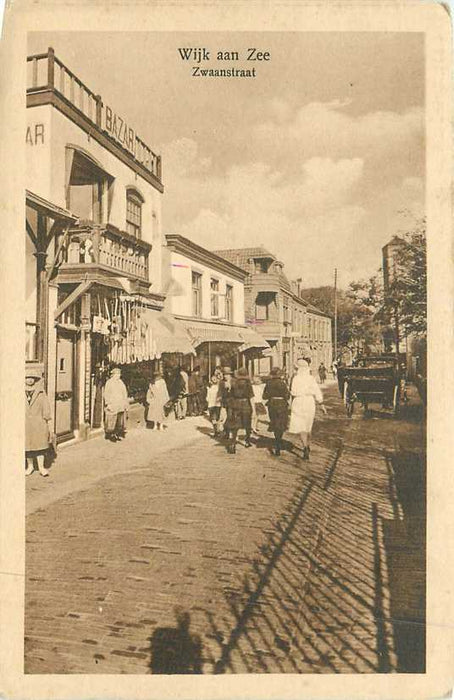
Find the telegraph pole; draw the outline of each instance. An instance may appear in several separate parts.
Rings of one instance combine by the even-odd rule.
[[[335,268],[334,273],[334,360],[337,361],[337,323],[338,319],[337,318],[338,314],[337,305],[337,268]]]

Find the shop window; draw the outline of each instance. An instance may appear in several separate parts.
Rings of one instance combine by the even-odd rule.
[[[226,284],[225,309],[225,318],[229,321],[233,321],[233,286]]]
[[[211,278],[210,284],[211,296],[210,298],[211,314],[212,317],[219,317],[219,280],[215,278]]]
[[[94,223],[101,223],[107,219],[107,193],[113,179],[86,155],[76,150],[70,149],[73,153],[68,186],[68,207],[72,213],[84,220],[90,221]]]
[[[142,209],[143,199],[137,191],[132,189],[128,189],[127,194],[126,228],[127,233],[128,233],[136,238],[141,238],[142,228]]]
[[[193,316],[200,317],[202,314],[202,276],[199,272],[192,271],[192,310]]]

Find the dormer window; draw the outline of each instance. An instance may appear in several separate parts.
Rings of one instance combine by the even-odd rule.
[[[258,259],[254,259],[254,271],[257,273],[267,273],[269,268],[269,261],[263,258],[256,258]]]
[[[136,238],[141,238],[142,232],[142,205],[144,201],[142,197],[137,190],[130,188],[127,191],[126,231],[128,233]]]

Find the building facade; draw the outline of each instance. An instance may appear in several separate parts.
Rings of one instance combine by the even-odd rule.
[[[132,127],[61,62],[50,48],[46,53],[27,57],[27,93],[26,296],[27,360],[44,363],[47,390],[53,410],[55,431],[59,440],[85,435],[102,424],[102,388],[106,373],[113,363],[122,366],[128,387],[134,396],[137,373],[149,376],[149,364],[159,360],[166,351],[178,349],[192,351],[188,336],[176,322],[170,331],[161,321],[164,305],[162,259],[164,239],[161,228],[161,204],[163,189],[160,158],[138,136]]]
[[[197,354],[196,358],[188,356],[185,361],[190,370],[196,362],[200,366],[202,374],[208,378],[216,366],[228,365],[235,369],[240,366],[249,366],[254,359],[270,351],[268,343],[245,323],[245,293],[244,284],[247,274],[243,269],[212,252],[177,234],[168,234],[166,238],[166,247],[163,258],[163,268],[168,276],[164,286],[166,293],[166,309],[184,326],[190,337]]]
[[[317,367],[323,361],[327,367],[331,366],[332,359],[331,318],[308,303],[300,294],[301,280],[291,283],[284,274],[284,265],[271,253],[262,247],[234,249],[214,251],[219,255],[244,270],[247,274],[245,282],[245,305],[246,323],[257,331],[270,345],[271,352],[264,356],[253,361],[253,371],[258,374],[267,375],[273,366],[279,366],[290,376],[293,372],[294,366],[298,357],[303,355],[311,358],[313,367]]]

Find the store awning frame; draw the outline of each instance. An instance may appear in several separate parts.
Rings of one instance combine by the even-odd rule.
[[[192,321],[186,320],[184,325],[192,340],[195,349],[206,342],[211,342],[216,343],[220,342],[237,344],[239,353],[253,348],[258,349],[269,349],[270,345],[266,340],[252,329],[242,326],[226,325],[207,323],[206,324],[202,321]]]

